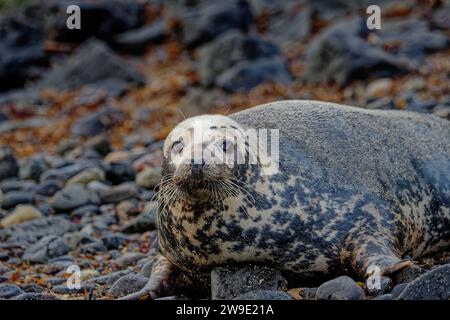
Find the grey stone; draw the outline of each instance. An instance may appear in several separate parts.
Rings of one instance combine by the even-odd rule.
[[[36,293],[32,292],[34,293],[24,293],[14,297],[13,300],[60,300],[58,297],[52,294],[44,293]]]
[[[111,285],[115,282],[120,278],[126,275],[131,273],[131,271],[129,270],[120,270],[111,273],[107,275],[103,275],[101,276],[95,277],[89,280],[90,283],[95,283],[101,285]]]
[[[97,40],[90,40],[79,48],[77,52],[66,61],[49,71],[37,85],[38,88],[51,88],[63,90],[68,90],[77,88],[82,86],[99,82],[106,79],[117,79],[138,84],[144,83],[143,77],[131,66],[127,64],[103,43]]]
[[[148,213],[146,212],[141,213],[139,216],[133,219],[121,228],[121,232],[126,234],[139,233],[143,233],[147,231],[151,231],[156,229],[156,207],[154,210],[150,210]]]
[[[139,193],[138,187],[133,183],[124,183],[117,186],[111,187],[107,189],[100,191],[100,196],[102,203],[118,203],[121,201],[135,197],[137,197]]]
[[[33,204],[35,201],[35,197],[32,192],[20,191],[12,191],[0,196],[0,200],[1,206],[4,209],[10,209],[16,207],[17,205],[24,204]]]
[[[34,157],[26,160],[24,164],[20,166],[19,175],[21,179],[31,179],[35,181],[39,182],[40,177],[48,168],[48,166],[44,158],[40,157]]]
[[[163,19],[161,19],[156,21],[149,25],[146,25],[138,29],[134,29],[120,34],[115,37],[115,44],[120,50],[132,53],[140,54],[145,52],[149,44],[156,44],[160,43],[165,39],[167,35],[166,26],[166,21]]]
[[[44,263],[53,258],[66,254],[70,249],[61,237],[52,235],[44,237],[36,243],[31,246],[27,248],[23,255],[22,259],[28,261],[32,263]]]
[[[275,45],[269,42],[265,41],[254,35],[246,35],[234,30],[226,33],[220,36],[212,42],[204,46],[199,49],[199,70],[200,80],[203,86],[211,86],[216,84],[216,80],[220,75],[228,70],[235,65],[244,61],[252,61],[260,59],[276,57],[280,56],[280,51]]]
[[[20,295],[21,294],[25,292],[18,286],[14,284],[10,284],[6,283],[7,284],[0,284],[0,298],[7,299]]]
[[[96,192],[89,191],[81,185],[71,185],[66,187],[60,191],[56,193],[51,204],[58,211],[70,211],[89,204],[100,204],[100,200]]]
[[[248,265],[241,267],[215,267],[211,273],[211,295],[213,300],[233,299],[238,296],[249,291],[260,290],[270,290],[274,291],[284,289],[287,285],[287,281],[278,271],[265,266]]]
[[[362,288],[357,285],[350,277],[346,276],[342,276],[326,282],[321,285],[317,290],[317,299],[320,300],[364,300],[365,298],[364,292]]]
[[[371,300],[393,300],[394,296],[391,294],[382,294],[377,296],[373,299]]]
[[[60,236],[75,229],[74,224],[62,217],[49,217],[40,219],[29,221],[0,230],[0,240],[2,238],[11,242],[28,243],[34,243],[41,238],[47,235],[53,235]]]
[[[67,284],[62,284],[60,285],[54,286],[52,289],[53,292],[57,294],[75,294],[87,292],[91,291],[94,287],[92,285],[88,284],[81,284],[80,288],[75,287],[71,288],[68,287]]]
[[[450,299],[450,264],[446,264],[429,271],[407,284],[404,290],[398,295],[398,299],[411,300],[446,300]]]
[[[406,268],[403,269],[398,272],[394,275],[394,279],[397,284],[409,282],[415,279],[426,272],[427,271],[417,265],[413,265],[413,266]]]
[[[408,283],[402,283],[397,285],[392,289],[391,293],[394,298],[397,298],[403,291],[406,288],[407,284]]]
[[[232,29],[238,29],[243,31],[247,31],[253,21],[253,18],[247,1],[233,1],[224,2],[212,2],[197,6],[181,15],[181,21],[183,32],[182,36],[183,42],[189,46],[196,46],[209,41],[221,34]]]
[[[71,133],[75,136],[87,136],[91,137],[99,134],[118,125],[124,121],[125,117],[123,112],[116,108],[111,107],[107,107],[100,110],[87,115],[82,117],[73,124],[71,128]]]

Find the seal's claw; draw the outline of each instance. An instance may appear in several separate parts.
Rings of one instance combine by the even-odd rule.
[[[165,257],[159,254],[155,259],[152,269],[151,275],[149,280],[147,284],[139,291],[120,298],[118,300],[145,300],[154,299],[158,297],[160,292],[164,292],[164,290],[168,287],[168,283],[172,275],[175,268]]]

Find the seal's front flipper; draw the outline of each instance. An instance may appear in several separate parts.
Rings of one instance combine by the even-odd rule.
[[[153,299],[159,296],[163,292],[167,291],[169,286],[170,281],[172,276],[177,269],[174,265],[169,262],[165,257],[159,254],[155,259],[151,274],[148,283],[140,291],[130,294],[119,299],[120,300],[142,300]]]
[[[400,259],[400,253],[396,252],[393,240],[389,236],[385,235],[372,236],[365,234],[364,237],[349,239],[347,243],[346,248],[343,253],[343,259],[350,263],[352,269],[363,278],[366,278],[373,274],[384,275],[388,276],[393,273],[405,268],[412,266],[413,262],[409,260]]]

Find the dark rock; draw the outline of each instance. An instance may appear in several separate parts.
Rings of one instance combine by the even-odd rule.
[[[60,191],[57,192],[54,197],[51,204],[58,211],[70,211],[86,205],[92,204],[95,205],[100,204],[100,200],[97,194],[91,191],[89,191],[80,185],[72,185],[66,187]]]
[[[34,244],[25,250],[22,259],[28,261],[32,263],[44,263],[51,259],[68,253],[70,249],[63,239],[58,236],[50,235],[44,237]]]
[[[33,157],[33,158],[26,159],[28,160],[20,167],[19,174],[20,178],[26,180],[26,179],[30,179],[39,182],[40,177],[48,168],[48,166],[45,160],[41,157]]]
[[[89,234],[82,231],[79,232],[67,233],[64,235],[64,239],[72,250],[74,250],[83,245],[93,243],[97,241],[96,239]]]
[[[248,3],[245,1],[228,1],[226,2],[213,2],[198,6],[183,14],[181,18],[182,22],[183,36],[182,34],[183,42],[189,46],[196,46],[209,41],[221,34],[232,29],[239,29],[243,31],[247,31],[252,23],[253,19]]]
[[[166,25],[166,20],[161,19],[151,24],[144,26],[138,29],[131,30],[124,33],[118,35],[115,39],[115,46],[124,51],[137,54],[141,54],[145,52],[149,44],[158,44],[162,42],[167,36]]]
[[[102,239],[104,245],[106,246],[107,250],[112,250],[119,249],[121,245],[125,243],[128,240],[127,237],[121,234],[116,233],[112,233],[110,234],[104,235]]]
[[[61,285],[58,285],[53,287],[52,290],[54,293],[59,294],[73,294],[86,293],[91,291],[92,289],[93,291],[93,286],[89,284],[81,284],[80,288],[72,287],[74,288],[69,288],[66,283]]]
[[[280,51],[276,46],[253,35],[245,35],[237,31],[231,31],[222,35],[209,44],[202,47],[199,51],[199,74],[202,85],[206,86],[210,86],[215,84],[217,78],[236,64],[246,61],[252,61],[260,59],[276,57],[280,57]]]
[[[9,258],[9,254],[6,252],[0,252],[0,261],[7,261]]]
[[[10,178],[18,177],[19,167],[16,160],[16,159],[12,153],[11,149],[10,149],[6,147],[0,147],[0,181]]]
[[[110,142],[108,138],[104,135],[98,135],[94,137],[89,139],[84,145],[85,145],[85,147],[89,148],[97,152],[101,155],[104,156],[113,150]]]
[[[393,287],[393,283],[392,279],[386,276],[380,276],[379,279],[379,287],[377,287],[378,283],[374,281],[373,283],[371,280],[366,281],[367,293],[372,296],[376,296],[387,293],[387,292],[391,291],[392,287]],[[372,286],[368,284],[371,282]]]
[[[307,63],[305,75],[307,80],[316,81],[334,81],[340,84],[346,84],[350,79],[366,76],[370,73],[384,71],[378,76],[388,76],[394,73],[406,72],[411,69],[410,61],[400,58],[378,49],[365,42],[364,38],[368,35],[368,31],[365,25],[365,21],[360,18],[335,24],[323,31],[313,39],[307,50]]]
[[[94,216],[99,214],[100,212],[100,207],[97,205],[86,205],[81,207],[80,207],[71,212],[70,216],[72,217],[70,218],[80,218],[86,216]]]
[[[279,271],[263,266],[248,265],[241,267],[215,267],[211,273],[211,297],[215,300],[232,299],[244,293],[257,290],[270,290],[275,291],[283,289],[287,286],[287,282]]]
[[[50,197],[60,190],[64,187],[64,183],[60,181],[56,180],[47,180],[38,185],[36,189],[36,193],[39,195]]]
[[[450,299],[450,264],[446,264],[438,267],[422,275],[406,285],[405,289],[398,295],[398,299],[411,300],[446,300]]]
[[[292,79],[281,57],[272,57],[274,58],[263,59],[259,59],[255,61],[243,61],[235,65],[216,78],[216,85],[225,90],[233,92],[238,91],[247,91],[260,84],[266,81],[272,81],[280,83],[289,83]]]
[[[13,284],[0,284],[0,298],[7,299],[17,296],[25,292],[18,286]]]
[[[115,35],[141,26],[144,20],[145,12],[145,7],[143,3],[136,1],[110,0],[103,0],[94,2],[83,0],[67,1],[67,0],[62,1],[50,2],[44,12],[48,15],[40,19],[45,19],[48,31],[52,38],[58,41],[69,42],[82,42],[92,37],[108,41],[112,41]],[[69,5],[78,5],[82,13],[82,28],[79,30],[69,30],[66,26],[67,15],[66,10]]]
[[[42,174],[40,180],[42,182],[50,180],[54,180],[59,181],[64,183],[68,179],[92,166],[86,163],[79,163],[81,162],[75,163],[70,162],[63,164],[57,168],[52,169],[48,170]]]
[[[8,18],[0,17],[0,52],[2,53],[0,57],[0,91],[8,90],[12,88],[22,86],[27,79],[31,76],[31,68],[42,64],[47,61],[43,50],[42,35],[40,31],[34,27],[21,22],[14,18]],[[2,180],[1,173],[0,174],[0,180]]]
[[[61,300],[56,296],[51,294],[43,293],[23,293],[13,298],[13,300]]]
[[[303,288],[303,289],[299,291],[299,295],[302,299],[307,300],[316,300],[317,288]]]
[[[392,289],[391,293],[394,298],[397,298],[403,291],[406,288],[407,284],[408,283],[402,283],[397,285]]]
[[[72,126],[71,131],[74,136],[94,136],[114,127],[124,121],[124,113],[117,109],[111,107],[107,107],[81,118],[75,122]]]
[[[132,220],[124,226],[121,229],[122,232],[126,234],[139,233],[143,233],[147,231],[151,231],[156,229],[156,207],[155,209],[150,211],[151,212],[144,212],[142,213],[137,217]]]
[[[394,274],[394,279],[397,284],[409,282],[415,279],[426,272],[424,269],[416,265],[414,265],[408,268],[405,268]]]
[[[364,300],[365,298],[364,292],[362,288],[357,285],[350,277],[346,276],[342,276],[326,282],[321,285],[317,290],[317,299],[320,300]]]
[[[103,169],[105,173],[107,180],[114,184],[118,184],[135,180],[135,173],[133,169],[132,164],[128,162],[122,162],[118,163],[112,163],[107,165],[103,165]]]
[[[370,76],[379,77],[387,77],[417,69],[421,66],[425,53],[445,48],[448,44],[446,37],[439,32],[429,30],[425,22],[417,20],[410,20],[398,22],[384,23],[383,29],[375,33],[379,39],[378,43],[372,44],[366,41],[370,32],[366,26],[366,21],[360,17],[352,20],[336,24],[326,29],[313,39],[307,51],[305,76],[308,81],[334,81],[343,85],[354,79],[366,79]],[[397,43],[398,47],[394,53],[383,49],[393,43]]]
[[[12,191],[0,196],[1,206],[4,209],[10,209],[16,207],[17,205],[24,204],[33,204],[35,200],[35,196],[32,193],[23,191]]]
[[[22,288],[25,292],[30,293],[40,293],[46,290],[45,288],[37,284],[31,283],[30,283],[22,286]]]
[[[68,90],[77,88],[82,86],[99,82],[106,79],[117,79],[138,84],[144,83],[142,76],[131,66],[127,64],[104,44],[98,41],[92,40],[80,47],[76,54],[60,65],[54,68],[44,76],[42,80],[37,84],[38,88],[52,88],[62,90]]]
[[[124,183],[119,185],[100,191],[100,196],[102,203],[117,203],[121,201],[135,197],[137,197],[139,193],[137,186],[133,183]]]
[[[269,29],[269,37],[270,41],[277,45],[281,47],[285,47],[289,48],[296,44],[300,41],[304,41],[309,35],[311,31],[311,19],[312,11],[307,7],[303,7],[300,11],[296,10],[287,13],[280,19],[276,19],[271,25]]]
[[[100,252],[105,252],[107,251],[107,247],[101,242],[100,241],[96,241],[94,242],[82,245],[79,249],[79,252],[85,254],[96,254]]]
[[[115,297],[121,297],[126,295],[132,293],[136,292],[143,288],[147,283],[149,279],[139,275],[133,274],[129,274],[122,277],[115,282],[108,291],[109,294]]]
[[[450,18],[449,20],[450,14],[450,6],[447,2],[447,5],[434,11],[434,13],[432,17],[432,25],[437,28],[444,30],[449,30],[450,28]]]
[[[235,298],[234,300],[294,300],[293,297],[286,293],[282,291],[266,290],[253,290],[255,291],[250,291],[240,295]]]

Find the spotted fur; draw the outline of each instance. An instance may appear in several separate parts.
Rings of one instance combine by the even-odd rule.
[[[271,264],[295,278],[330,276],[345,272],[354,272],[364,278],[369,265],[378,265],[386,275],[410,264],[403,257],[408,256],[415,258],[430,254],[450,245],[450,122],[431,116],[401,111],[374,111],[327,103],[310,101],[284,101],[255,107],[230,116],[243,128],[276,128],[280,130],[280,173],[270,176],[262,175],[258,165],[248,165],[237,168],[235,173],[256,201],[251,203],[244,193],[224,199],[221,208],[214,202],[198,207],[192,207],[181,201],[158,213],[160,251],[174,267],[195,278],[207,275],[213,265],[248,262]],[[170,158],[164,158],[163,174],[171,171]]]

